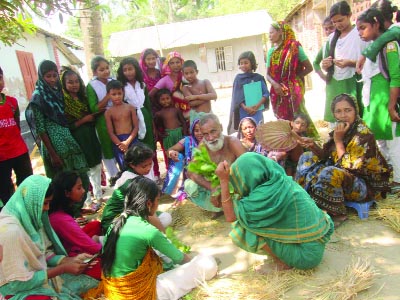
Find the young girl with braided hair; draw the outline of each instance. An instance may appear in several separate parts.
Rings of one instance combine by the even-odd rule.
[[[154,215],[157,210],[160,194],[159,188],[155,182],[142,176],[133,179],[129,186],[122,213],[114,221],[106,236],[102,259],[103,280],[100,287],[87,293],[83,298],[96,297],[104,291],[104,296],[110,299],[178,299],[200,284],[204,279],[209,280],[216,274],[217,266],[214,257],[199,255],[192,259],[187,255],[178,250],[159,230],[149,223],[149,217]],[[182,265],[172,270],[162,273],[163,269],[161,260],[154,250],[158,251],[167,256],[176,264]]]

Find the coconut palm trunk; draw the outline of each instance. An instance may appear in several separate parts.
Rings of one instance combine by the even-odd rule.
[[[90,66],[90,62],[94,55],[100,55],[104,56],[103,40],[102,31],[102,22],[101,13],[98,8],[99,4],[99,0],[93,0],[91,8],[84,7],[85,4],[82,1],[81,10],[80,27],[82,31],[83,37],[84,49],[85,53],[86,67],[88,78],[92,78],[93,75]]]

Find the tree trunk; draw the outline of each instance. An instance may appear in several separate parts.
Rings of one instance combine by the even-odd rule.
[[[95,55],[99,55],[104,56],[103,40],[102,33],[102,24],[101,13],[98,8],[99,2],[98,0],[92,0],[93,5],[90,9],[85,9],[81,5],[80,23],[80,27],[82,31],[87,73],[89,79],[93,77],[92,71],[90,65],[91,60]]]

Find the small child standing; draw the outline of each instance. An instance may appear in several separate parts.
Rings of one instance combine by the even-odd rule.
[[[266,107],[269,95],[265,79],[262,75],[255,73],[257,66],[256,60],[253,52],[249,51],[245,51],[239,56],[238,61],[239,68],[243,73],[236,75],[233,85],[231,106],[230,113],[230,118],[228,126],[228,135],[238,130],[238,127],[240,120],[246,117],[251,117],[255,120],[257,125],[261,122],[263,122],[263,113],[262,106]],[[244,86],[254,82],[261,82],[261,99],[253,99],[255,105],[249,106],[246,104],[245,97]]]
[[[197,77],[198,71],[196,63],[192,60],[188,60],[183,63],[183,75],[186,80],[189,83],[181,88],[186,100],[188,100],[191,108],[190,113],[190,122],[198,118],[198,113],[204,112],[205,113],[211,113],[211,100],[217,100],[217,95],[210,81],[206,79],[200,81]]]
[[[183,135],[188,135],[188,131],[186,126],[186,122],[183,116],[181,111],[173,105],[172,100],[171,92],[167,89],[160,89],[156,94],[156,98],[162,108],[155,114],[155,122],[157,126],[163,128],[165,131],[163,138],[163,145],[165,149],[168,149],[174,145],[180,140],[182,139]]]
[[[28,149],[21,135],[20,124],[20,117],[18,103],[16,99],[2,93],[4,86],[3,70],[0,67],[0,150],[0,208],[7,203],[14,190],[13,184],[11,178],[11,173],[13,169],[16,175],[17,185],[18,185],[27,177],[33,174],[33,172],[29,155]]]
[[[108,133],[105,118],[102,112],[112,106],[112,102],[110,100],[110,96],[107,92],[106,85],[111,80],[110,73],[109,62],[104,58],[100,56],[95,56],[91,62],[91,67],[94,77],[89,83],[86,90],[90,111],[93,113],[99,113],[99,115],[96,119],[96,130],[101,145],[103,157],[103,161],[109,176],[110,185],[113,185],[113,178],[118,174],[118,170],[112,149],[112,142]]]
[[[285,162],[285,170],[287,175],[294,177],[296,172],[297,165],[299,158],[304,151],[303,147],[301,145],[297,145],[294,149],[290,150],[287,154],[287,158]],[[306,137],[306,135],[310,122],[306,115],[300,113],[295,115],[293,121],[291,121],[291,125],[292,129],[295,133],[301,137]]]
[[[113,80],[108,83],[106,88],[111,100],[113,104],[105,113],[105,117],[107,126],[107,130],[113,143],[113,149],[114,155],[121,170],[123,169],[124,153],[127,151],[131,144],[137,141],[138,127],[139,122],[137,116],[135,107],[123,102],[124,96],[124,89],[122,83],[116,80]]]

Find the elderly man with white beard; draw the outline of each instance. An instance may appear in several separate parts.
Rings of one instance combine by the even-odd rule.
[[[208,113],[201,116],[199,124],[203,137],[202,143],[206,146],[211,160],[217,164],[225,160],[230,164],[231,164],[242,154],[247,151],[236,137],[226,136],[222,133],[223,128],[217,116],[211,113]],[[215,219],[223,215],[220,196],[211,196],[216,189],[217,188],[211,189],[211,183],[202,176],[200,175],[188,172],[188,178],[185,182],[185,191],[192,202],[197,205],[208,211],[212,211],[213,213],[211,218]]]

